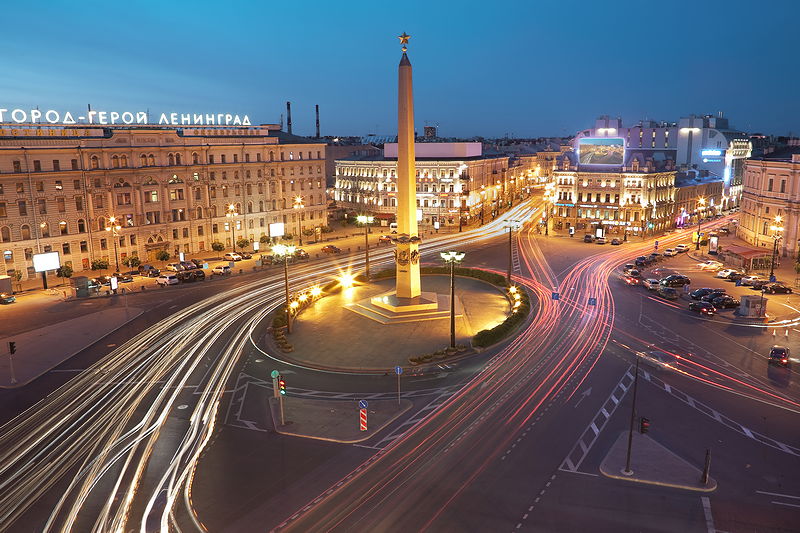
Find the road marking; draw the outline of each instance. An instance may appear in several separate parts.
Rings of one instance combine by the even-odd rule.
[[[785,503],[785,502],[772,501],[771,503],[774,504],[792,507],[799,508],[800,508],[800,505],[794,504]]]
[[[769,492],[763,491],[757,491],[755,492],[761,494],[765,495],[782,497],[794,499],[800,499],[800,496],[796,496],[778,493]]]
[[[715,533],[715,529],[713,520],[713,516],[711,511],[709,498],[705,496],[702,496],[701,499],[702,504],[706,521],[707,529],[708,533]]]

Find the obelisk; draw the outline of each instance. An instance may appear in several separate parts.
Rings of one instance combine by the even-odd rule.
[[[398,119],[397,200],[397,233],[395,257],[396,261],[396,298],[405,305],[414,305],[421,295],[421,288],[419,262],[419,242],[417,218],[415,154],[414,144],[415,140],[412,75],[412,67],[407,55],[407,44],[410,37],[405,32],[399,37],[402,48],[402,56],[399,64]]]

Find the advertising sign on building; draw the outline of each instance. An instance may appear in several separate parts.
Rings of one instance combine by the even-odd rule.
[[[58,269],[61,265],[58,252],[47,252],[49,253],[35,254],[33,256],[33,264],[35,272],[43,272]]]

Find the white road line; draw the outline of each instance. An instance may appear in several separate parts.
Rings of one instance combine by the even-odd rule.
[[[800,508],[800,505],[794,504],[785,503],[785,502],[772,501],[771,503],[773,504],[787,506],[791,507]]]
[[[707,529],[708,533],[715,533],[715,529],[714,524],[709,498],[704,495],[701,499],[702,504],[706,521]]]
[[[762,494],[764,495],[775,496],[793,499],[799,499],[800,501],[800,496],[796,496],[778,493],[769,492],[763,491],[756,491],[756,493]]]

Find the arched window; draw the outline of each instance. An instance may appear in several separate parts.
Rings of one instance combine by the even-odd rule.
[[[217,207],[216,205],[212,205],[210,209],[211,209],[211,217],[217,217]]]
[[[148,155],[148,165],[151,166],[155,166],[155,158],[153,154],[152,153]]]
[[[287,199],[283,198],[281,200],[281,209],[286,209],[286,200]]]
[[[11,240],[11,235],[10,228],[6,226],[3,226],[0,230],[0,241],[4,242],[10,242]]]
[[[43,222],[40,224],[41,234],[42,238],[49,237],[50,235],[49,229],[49,225],[47,222]]]
[[[126,155],[122,155],[120,159],[121,167],[126,168],[128,167],[128,160]]]
[[[146,154],[141,154],[140,157],[140,166],[144,167],[147,166],[147,158]]]
[[[22,240],[30,240],[31,238],[31,231],[29,226],[27,225],[22,225],[21,228],[21,236]]]
[[[200,164],[199,163],[199,157],[197,153],[198,152],[193,152],[192,155],[192,161],[194,165]]]
[[[105,231],[106,223],[106,221],[104,217],[100,217],[98,220],[98,231]]]
[[[251,178],[251,174],[250,170],[246,170],[245,176],[248,180],[249,179]]]
[[[247,211],[248,213],[252,213],[253,211],[253,206],[252,202],[248,202],[247,207]]]
[[[176,153],[178,154],[175,154],[175,164],[177,165],[181,165],[181,157],[180,153]]]
[[[202,207],[197,207],[196,210],[196,218],[198,219],[202,219],[203,217],[202,211]]]
[[[242,213],[242,210],[241,203],[236,203],[235,205],[235,209],[237,213]]]
[[[274,161],[274,153],[275,152],[271,151],[269,153],[269,161]]]
[[[80,233],[85,233],[86,231],[86,227],[84,219],[78,219],[77,224],[79,234]]]
[[[249,183],[247,183],[246,186],[246,193],[247,195],[251,195],[252,193],[252,185]]]
[[[175,158],[173,154],[169,152],[168,157],[168,165],[170,166],[174,166],[175,162]]]
[[[259,212],[263,212],[264,210],[264,203],[263,201],[259,201]]]
[[[112,168],[119,168],[119,158],[117,155],[113,155],[111,159],[112,159]]]
[[[234,194],[237,196],[241,195],[240,194],[240,186],[239,184],[235,184],[234,189]]]
[[[90,160],[90,168],[93,169],[98,169],[99,167],[99,160],[97,156],[93,155]]]
[[[271,202],[271,208],[272,210],[276,210],[277,206],[276,201],[274,198]]]

